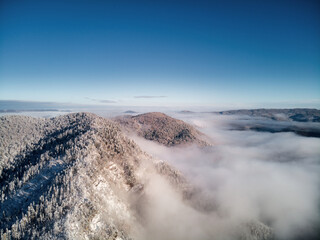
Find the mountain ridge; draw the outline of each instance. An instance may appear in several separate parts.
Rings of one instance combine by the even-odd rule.
[[[122,134],[118,124],[90,113],[76,113],[49,119],[38,119],[20,116],[8,116],[0,118],[1,154],[0,188],[1,204],[1,239],[6,239],[10,236],[14,239],[42,239],[51,238],[74,239],[118,236],[122,239],[131,239],[129,235],[135,235],[134,231],[142,227],[136,219],[139,215],[126,198],[137,198],[136,204],[141,200],[143,189],[147,179],[147,175],[151,173],[161,176],[168,175],[167,180],[173,184],[181,193],[191,191],[187,182],[180,173],[162,161],[154,161],[132,141]],[[105,228],[103,232],[90,229],[92,222],[84,219],[90,219],[96,221]],[[141,165],[143,165],[143,172],[139,175]],[[108,196],[106,201],[102,196]],[[101,205],[107,209],[102,210]]]

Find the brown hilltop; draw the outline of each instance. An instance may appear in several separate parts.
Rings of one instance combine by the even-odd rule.
[[[133,116],[122,116],[114,119],[119,123],[127,130],[136,132],[140,136],[146,138],[144,139],[155,141],[166,146],[173,146],[183,144],[195,144],[201,146],[205,146],[210,145],[203,139],[208,138],[192,126],[184,122],[184,121],[173,118],[163,113],[157,112],[152,112]]]

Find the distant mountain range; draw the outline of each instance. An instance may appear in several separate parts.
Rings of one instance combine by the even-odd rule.
[[[300,122],[320,122],[320,110],[316,109],[300,108],[296,108],[292,109],[249,109],[233,110],[217,112],[213,112],[215,113],[223,115],[244,115],[254,117],[262,117],[271,119],[276,120],[290,120]]]
[[[281,132],[292,132],[302,136],[311,137],[320,137],[320,110],[314,109],[255,109],[249,110],[245,109],[241,110],[234,110],[218,112],[214,112],[215,114],[224,115],[245,116],[240,120],[231,121],[229,125],[232,130],[250,130],[262,132],[278,133]]]
[[[3,109],[1,110],[0,108],[0,113],[12,113],[29,112],[71,112],[71,110],[67,110],[51,109],[28,109],[22,110],[24,109],[19,110],[15,109]]]

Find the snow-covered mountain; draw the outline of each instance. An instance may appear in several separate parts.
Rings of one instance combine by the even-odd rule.
[[[183,177],[181,173],[163,161],[153,159],[146,153],[142,151],[136,143],[128,138],[122,133],[118,124],[110,120],[88,113],[75,113],[48,119],[44,119],[20,116],[6,116],[0,118],[0,219],[1,239],[152,239],[163,239],[159,234],[162,230],[162,220],[154,223],[154,211],[162,207],[166,208],[177,202],[189,211],[205,214],[214,211],[214,208],[207,208],[206,199],[201,189],[193,186]],[[244,222],[241,228],[235,229],[232,236],[244,239],[273,239],[272,229],[259,222]],[[177,233],[181,235],[177,228],[177,232],[166,232],[166,236],[176,239]],[[214,233],[207,233],[208,239],[212,237]],[[173,228],[180,226],[178,221]],[[157,217],[163,214],[159,211]],[[193,239],[191,234],[187,239]]]

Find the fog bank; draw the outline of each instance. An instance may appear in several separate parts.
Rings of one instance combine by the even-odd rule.
[[[248,131],[229,131],[227,125],[228,121],[236,121],[235,117],[215,116],[204,114],[191,114],[174,116],[197,126],[199,130],[211,137],[215,144],[211,147],[201,149],[195,146],[168,148],[134,136],[135,141],[147,152],[159,159],[163,159],[174,166],[187,176],[189,181],[203,189],[208,201],[212,201],[216,207],[214,211],[206,213],[200,213],[184,203],[166,184],[157,180],[150,184],[149,189],[154,197],[153,206],[148,213],[153,222],[149,224],[149,229],[155,239],[182,239],[227,239],[238,238],[240,233],[247,234],[240,227],[251,222],[260,222],[272,228],[277,239],[315,239],[319,235],[320,213],[319,209],[320,197],[320,139],[302,137],[292,133],[267,133]]]

